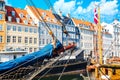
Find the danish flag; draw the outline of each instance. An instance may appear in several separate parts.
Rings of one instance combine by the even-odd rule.
[[[98,22],[98,14],[96,8],[94,10],[94,21],[96,25]]]

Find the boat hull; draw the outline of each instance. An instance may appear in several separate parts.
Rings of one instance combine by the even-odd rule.
[[[43,71],[34,78],[47,77],[52,76],[61,75],[62,72],[62,75],[66,75],[77,74],[82,74],[80,73],[85,74],[86,72],[87,61],[78,61],[74,62],[74,60],[71,60],[69,63],[65,64],[67,61],[68,60],[64,60],[62,61],[58,61],[59,64],[51,66]],[[63,70],[64,68],[64,72]]]

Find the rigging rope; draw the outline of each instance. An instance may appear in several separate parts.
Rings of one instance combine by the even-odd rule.
[[[53,69],[53,66],[52,68],[48,68],[50,69],[46,71],[38,80],[42,79],[45,75]],[[54,65],[54,66],[58,64],[58,63],[57,61]],[[64,57],[64,56],[63,55],[63,57]],[[62,58],[62,57],[61,56],[61,58]]]
[[[62,26],[62,28],[63,32],[67,35],[69,35],[67,30],[66,29],[65,25],[60,19],[59,21],[59,17],[55,15],[54,15],[57,20]],[[46,4],[47,4],[48,8],[52,8],[52,12],[56,14],[57,14],[57,13],[51,3],[50,0],[45,0]]]
[[[70,56],[69,56],[67,61],[66,62],[65,66],[62,71],[58,79],[59,80],[60,80],[67,66],[67,64],[69,61],[72,54],[75,49],[74,47],[70,54]]]
[[[88,80],[91,80],[88,69],[86,69],[88,78]],[[87,63],[87,66],[91,65],[90,64],[89,60]]]
[[[41,14],[37,8],[36,7],[32,0],[26,0],[29,5],[34,7],[31,7],[34,12],[37,16],[40,22],[42,20],[45,25],[45,27],[48,32],[51,36],[53,41],[54,47],[57,47],[55,46],[56,42],[57,39],[52,31],[46,22],[43,18]],[[43,24],[42,23],[42,25],[43,25]]]
[[[53,67],[51,68],[41,76],[38,80],[42,79],[46,74],[52,70],[55,65],[58,65],[56,64],[59,62],[55,63]],[[83,57],[80,57],[80,59],[83,59]],[[63,57],[64,57],[64,56],[63,55]]]
[[[106,76],[101,69],[98,70],[109,80],[112,80]]]
[[[67,54],[61,54],[58,58],[48,64],[41,69],[41,67],[39,71],[39,69],[28,78],[26,79],[28,80],[32,80],[34,77],[47,68],[51,65],[53,64],[61,58]]]

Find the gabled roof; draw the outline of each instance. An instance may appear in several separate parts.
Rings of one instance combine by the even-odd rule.
[[[57,19],[61,21],[66,25],[69,24],[70,26],[72,22],[72,25],[74,25],[72,19],[68,17],[63,15],[61,16],[57,14],[54,14],[54,15]]]
[[[79,26],[79,24],[82,24],[90,27],[91,28],[89,29],[94,31],[95,30],[95,26],[90,22],[78,19],[74,18],[72,18],[73,21],[76,26]]]
[[[36,8],[32,6],[27,6],[33,13],[36,17],[38,20],[42,21],[42,18],[41,20],[40,16],[45,20],[43,21],[48,22],[56,24],[60,24],[55,17],[52,12],[53,11],[47,10],[43,10],[39,8]]]
[[[19,24],[31,26],[36,26],[36,24],[34,25],[32,25],[32,22],[34,22],[30,16],[29,16],[29,20],[27,16],[28,15],[30,15],[26,12],[28,11],[21,9],[18,8],[14,8],[10,6],[5,6],[6,12],[6,20],[7,22]],[[10,17],[11,15],[12,19],[11,22],[10,22],[11,21],[7,21],[9,20],[8,19],[9,15]],[[20,20],[20,22],[18,23],[16,22],[16,18],[19,18]],[[26,20],[28,24],[25,24],[24,21]],[[12,13],[13,11],[15,15],[13,17]],[[20,17],[20,14],[24,15],[22,16],[24,17]]]

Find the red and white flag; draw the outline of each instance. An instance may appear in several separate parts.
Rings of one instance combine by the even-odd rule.
[[[96,25],[98,22],[98,13],[95,7],[94,12],[94,21]]]

